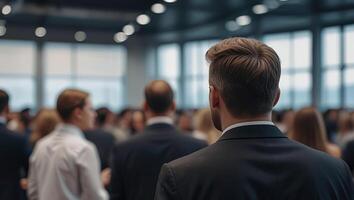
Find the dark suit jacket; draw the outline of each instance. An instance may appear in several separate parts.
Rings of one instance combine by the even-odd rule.
[[[227,132],[214,144],[204,149],[166,164],[162,167],[156,191],[155,200],[162,200],[255,200],[345,200],[354,199],[353,185],[348,167],[343,161],[288,139],[281,131],[274,126],[268,125],[254,125],[235,128]]]
[[[0,169],[0,200],[15,200],[20,199],[22,193],[19,185],[19,181],[21,177],[21,170],[25,172],[28,170],[28,160],[30,152],[29,147],[25,138],[7,129],[5,124],[0,123],[0,162],[1,160]]]
[[[154,124],[149,126],[140,134],[123,143],[117,145],[114,149],[112,167],[112,176],[110,188],[111,199],[130,200],[152,200],[154,197],[156,183],[160,169],[163,164],[196,151],[208,145],[204,142],[182,134],[175,129],[172,125],[160,123],[162,124]]]
[[[349,141],[351,142],[348,142],[343,151],[342,156],[343,160],[347,163],[353,174],[354,176],[354,141]]]
[[[89,131],[85,131],[84,134],[87,140],[88,140],[93,143],[96,147],[99,155],[101,167],[102,170],[108,167],[111,154],[113,148],[115,143],[115,139],[114,136],[107,132],[101,129],[94,129],[96,130]]]

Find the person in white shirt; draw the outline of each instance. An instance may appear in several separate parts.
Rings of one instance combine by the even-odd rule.
[[[103,200],[108,199],[108,195],[104,188],[100,178],[100,170],[98,154],[95,146],[84,138],[82,131],[93,128],[94,122],[96,115],[93,109],[88,93],[74,89],[66,89],[58,97],[56,109],[63,123],[57,126],[53,132],[38,142],[30,159],[30,167],[28,189],[28,198],[31,200],[62,200],[66,199],[71,200],[84,200],[88,199]]]

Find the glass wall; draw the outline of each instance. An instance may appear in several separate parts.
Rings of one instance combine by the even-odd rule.
[[[335,108],[339,107],[354,108],[354,56],[352,56],[354,49],[354,25],[350,25],[341,27],[339,26],[325,28],[323,31],[322,40],[323,47],[322,54],[322,68],[323,72],[322,81],[322,93],[321,104],[322,108]]]
[[[26,107],[31,107],[32,109],[35,105],[35,92],[36,94],[34,78],[35,70],[35,56],[36,50],[34,42],[5,40],[0,40],[0,83],[0,88],[8,92],[10,96],[10,106],[12,110],[19,110]]]
[[[56,43],[47,43],[44,48],[45,80],[45,105],[50,107],[54,106],[57,96],[63,89],[68,87],[79,88],[90,92],[94,107],[107,106],[114,110],[118,110],[125,104],[124,99],[124,80],[126,61],[126,53],[124,48],[118,46],[108,45],[76,44]]]
[[[179,108],[180,107],[182,106],[182,99],[180,84],[179,80],[180,80],[181,69],[180,66],[180,48],[178,44],[165,44],[167,45],[162,45],[158,47],[157,52],[157,76],[159,79],[163,79],[165,80],[170,84],[174,91],[175,95],[176,102]]]
[[[194,108],[207,107],[209,102],[208,103],[209,86],[208,79],[209,69],[209,65],[205,59],[205,55],[208,49],[218,41],[212,39],[211,41],[207,41],[189,42],[184,45],[184,66],[183,64],[184,70],[184,89],[185,93],[184,96],[189,97],[185,99],[185,107],[190,108]]]
[[[345,90],[344,99],[344,106],[348,108],[354,108],[354,55],[354,25],[349,25],[351,26],[346,26],[344,29],[344,65],[345,63],[344,72],[344,92]]]
[[[279,56],[281,61],[282,73],[280,83],[281,95],[280,100],[276,108],[277,109],[293,108],[297,109],[311,104],[311,96],[312,80],[311,76],[312,54],[312,37],[310,31],[301,31],[297,32],[285,33],[266,35],[264,36],[263,41],[275,50]]]
[[[340,87],[341,83],[340,82],[341,78],[340,67],[340,55],[341,51],[340,44],[340,27],[331,27],[323,30],[322,37],[323,50],[322,51],[322,80],[321,103],[322,107],[340,107]]]

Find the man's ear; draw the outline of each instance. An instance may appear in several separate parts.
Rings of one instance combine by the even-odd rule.
[[[173,113],[176,109],[176,103],[173,99],[173,101],[171,105],[170,109]]]
[[[220,96],[219,92],[217,88],[213,86],[210,86],[209,89],[210,89],[209,94],[209,99],[211,108],[218,108],[220,105]]]
[[[71,115],[75,118],[80,119],[82,118],[82,109],[78,107],[76,107],[73,112],[73,115]]]
[[[280,97],[280,94],[281,92],[279,87],[276,92],[275,98],[273,102],[273,107],[277,106],[276,105],[279,101]]]

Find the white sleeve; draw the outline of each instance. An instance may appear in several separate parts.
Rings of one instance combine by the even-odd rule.
[[[28,182],[27,195],[29,200],[38,200],[38,186],[36,178],[36,174],[35,159],[33,154],[30,158],[30,164],[29,169]]]
[[[98,155],[96,148],[92,145],[89,145],[81,151],[77,161],[79,172],[79,176],[81,187],[81,200],[87,200],[91,199],[100,200],[104,200],[108,199],[108,193],[104,188],[100,178],[100,167]]]

